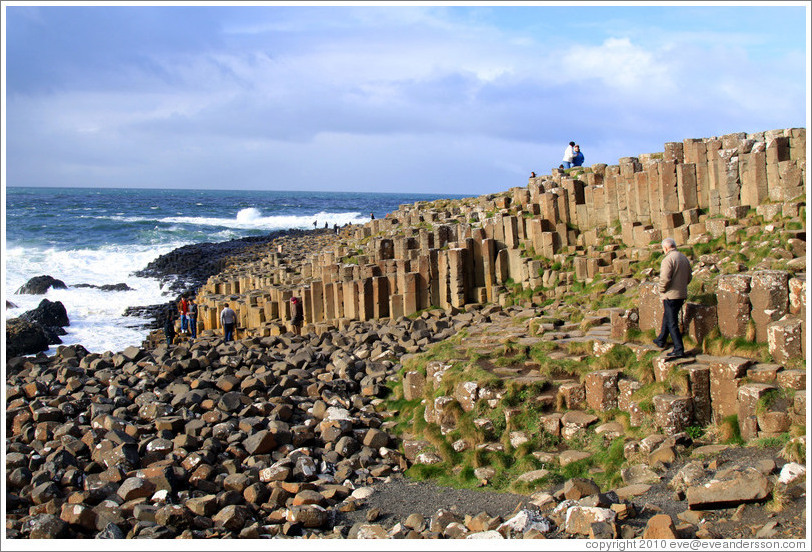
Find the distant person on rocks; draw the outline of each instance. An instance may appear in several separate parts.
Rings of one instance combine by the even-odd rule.
[[[174,340],[175,334],[175,330],[174,317],[171,308],[167,313],[167,314],[164,326],[164,333],[166,340],[168,346],[172,345]]]
[[[687,297],[687,287],[692,278],[692,271],[690,263],[686,256],[677,250],[676,241],[672,238],[665,238],[661,244],[665,256],[662,261],[660,269],[659,290],[663,305],[663,315],[660,334],[654,341],[655,345],[664,350],[669,334],[674,347],[672,351],[665,356],[667,360],[683,358],[685,354],[678,318],[680,310]]]
[[[375,218],[373,211],[372,213],[371,211],[370,216],[371,220],[374,220]]]
[[[324,227],[324,229],[328,229],[328,222],[325,222]]]
[[[340,230],[339,231],[339,227],[337,223],[335,223],[333,228],[334,228],[336,235],[338,235]]]
[[[315,230],[317,227],[317,221],[316,219],[313,223],[313,226]]]
[[[181,332],[187,332],[188,326],[188,303],[184,295],[179,303],[179,311],[181,322]]]
[[[574,150],[575,142],[571,141],[565,151],[562,164],[563,168],[568,169],[572,167],[572,163],[575,156]]]
[[[187,311],[188,321],[190,333],[192,338],[195,339],[196,337],[197,323],[197,306],[193,298],[189,298],[188,302]]]
[[[224,332],[224,343],[233,340],[234,330],[236,322],[236,312],[230,308],[228,303],[226,303],[220,314],[220,319]]]
[[[574,158],[573,156],[572,167],[579,167],[583,165],[584,159],[584,154],[580,151],[580,147],[577,143],[573,148]]]
[[[293,327],[293,333],[297,335],[301,335],[301,329],[303,322],[303,310],[302,303],[300,299],[296,297],[291,297],[291,312],[292,316],[291,323]]]

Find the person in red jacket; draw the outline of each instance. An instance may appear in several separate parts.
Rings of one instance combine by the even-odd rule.
[[[179,303],[179,311],[181,322],[181,331],[185,333],[188,329],[188,303],[184,295]]]

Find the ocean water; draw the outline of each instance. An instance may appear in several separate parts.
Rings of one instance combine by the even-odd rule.
[[[294,228],[312,229],[315,221],[319,227],[369,222],[371,213],[380,218],[404,204],[450,197],[445,195],[259,191],[48,188],[9,188],[6,192],[2,296],[15,307],[5,309],[5,321],[36,307],[43,298],[64,303],[71,323],[62,339],[64,345],[80,343],[92,352],[119,351],[131,345],[140,345],[149,331],[141,327],[147,321],[122,315],[127,307],[164,303],[173,295],[155,279],[132,276],[155,258],[183,245],[265,235],[272,231]],[[66,282],[67,290],[49,290],[45,296],[15,294],[31,277],[48,275]],[[75,284],[116,284],[124,282],[133,291],[106,292],[91,288],[75,288]],[[46,354],[55,353],[55,345]]]

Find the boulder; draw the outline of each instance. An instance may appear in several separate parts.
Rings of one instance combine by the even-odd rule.
[[[649,519],[646,525],[643,535],[643,539],[674,539],[679,538],[673,521],[669,515],[663,514],[658,514]]]
[[[8,319],[6,326],[6,340],[7,344],[6,357],[8,359],[19,356],[33,354],[47,350],[49,345],[48,336],[41,325],[29,322],[20,318]]]
[[[48,338],[50,344],[59,344],[61,341],[58,336],[66,333],[63,327],[71,325],[66,310],[63,304],[60,301],[52,302],[47,299],[43,299],[35,309],[23,313],[20,318],[29,322],[40,325]]]
[[[553,528],[553,523],[546,517],[536,512],[525,509],[523,509],[501,524],[496,530],[502,535],[506,537],[510,536],[512,533],[523,534],[533,529],[541,533],[549,533]]]
[[[731,479],[722,481],[718,480],[713,480],[703,485],[691,486],[685,491],[690,510],[727,508],[746,503],[763,501],[769,496],[772,490],[772,483],[768,478],[753,468],[739,473]]]
[[[564,498],[572,500],[578,500],[585,497],[595,495],[599,493],[600,489],[596,483],[590,479],[577,477],[568,480],[564,485],[563,490]]]
[[[806,469],[804,465],[793,462],[790,462],[782,466],[778,480],[781,484],[790,485],[805,477]]]
[[[30,537],[34,539],[57,539],[65,537],[68,529],[68,524],[55,515],[49,514],[42,514],[33,517],[27,524],[30,531]]]
[[[129,287],[126,283],[111,284],[97,285],[84,283],[80,284],[75,284],[71,287],[78,288],[89,288],[98,289],[102,291],[130,291],[134,288]]]
[[[66,284],[62,281],[54,278],[48,275],[43,275],[41,276],[33,277],[16,291],[17,294],[23,294],[44,295],[52,287],[55,289],[67,289]]]
[[[613,510],[605,508],[593,507],[571,506],[566,512],[565,531],[570,534],[585,535],[590,535],[591,524],[604,522],[611,524],[615,524],[617,515]]]

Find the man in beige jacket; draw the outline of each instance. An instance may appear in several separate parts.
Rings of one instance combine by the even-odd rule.
[[[665,238],[661,244],[665,256],[661,262],[659,286],[659,290],[664,308],[660,335],[653,341],[659,348],[665,348],[669,334],[674,346],[672,351],[666,355],[666,359],[674,359],[683,358],[685,354],[678,318],[680,310],[687,297],[687,287],[692,278],[692,271],[690,263],[686,256],[678,251],[673,238]]]

